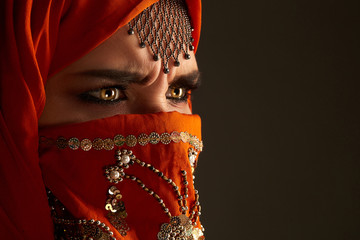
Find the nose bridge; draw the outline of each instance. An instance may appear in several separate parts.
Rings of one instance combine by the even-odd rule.
[[[162,104],[150,103],[142,103],[144,104],[140,104],[134,107],[134,109],[132,109],[132,112],[139,114],[155,113],[160,112],[167,112],[167,108],[166,106]]]
[[[136,97],[133,102],[131,111],[134,113],[147,113],[164,112],[168,111],[167,99],[166,98],[166,93],[168,89],[168,79],[169,75],[160,74],[155,81],[148,85],[136,87]]]

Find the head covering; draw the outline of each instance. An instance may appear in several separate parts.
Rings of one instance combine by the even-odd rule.
[[[45,189],[39,164],[38,149],[38,119],[44,107],[45,101],[45,93],[44,86],[48,78],[89,52],[109,37],[119,28],[123,26],[147,7],[157,0],[120,0],[84,1],[80,0],[36,1],[28,0],[20,1],[8,0],[0,2],[1,16],[0,83],[0,104],[1,108],[0,123],[0,197],[0,230],[3,238],[14,239],[53,239],[52,227]],[[196,49],[200,33],[200,1],[193,1],[187,0],[187,4],[192,24],[195,30],[193,34],[195,50]]]

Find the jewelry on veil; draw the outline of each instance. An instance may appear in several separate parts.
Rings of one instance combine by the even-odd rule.
[[[179,55],[182,54],[186,60],[191,58],[189,51],[194,51],[194,47],[192,44],[193,40],[191,33],[193,30],[191,26],[190,21],[185,2],[182,0],[161,0],[147,8],[128,23],[129,29],[127,34],[132,35],[137,32],[141,48],[145,48],[146,44],[149,46],[153,54],[153,58],[156,62],[161,58],[163,62],[163,71],[165,74],[169,73],[169,61],[172,57],[174,61],[174,66],[176,67],[180,66]]]

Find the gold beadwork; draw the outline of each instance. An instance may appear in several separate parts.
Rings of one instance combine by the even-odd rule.
[[[89,151],[90,149],[101,150],[103,149],[108,150],[112,150],[115,146],[120,147],[125,144],[130,147],[133,147],[137,145],[138,142],[140,146],[145,146],[150,143],[155,144],[161,143],[165,145],[172,142],[177,143],[181,142],[188,143],[195,148],[197,152],[201,152],[203,147],[203,143],[197,137],[186,132],[177,132],[175,131],[171,133],[163,133],[160,135],[159,133],[153,132],[148,135],[144,133],[139,134],[137,138],[135,135],[129,135],[125,137],[122,135],[115,135],[114,139],[108,138],[104,139],[96,138],[92,141],[86,138],[81,140],[80,142],[78,138],[73,137],[68,140],[63,137],[59,137],[56,141],[56,146],[60,149],[65,149],[68,147],[74,150],[81,149],[85,151]],[[39,143],[43,145],[50,146],[55,142],[54,140],[41,136]]]
[[[62,203],[54,196],[49,189],[47,192],[49,204],[50,206],[52,219],[55,227],[54,230],[55,239],[65,239],[63,240],[72,239],[82,239],[105,240],[115,240],[117,239],[113,236],[114,234],[106,224],[98,220],[90,219],[76,219],[70,214]]]
[[[120,147],[121,146],[125,143],[125,137],[121,135],[116,135],[114,138],[114,142],[116,146]]]
[[[181,170],[182,182],[182,189],[180,189],[172,179],[168,177],[166,177],[164,173],[154,167],[152,164],[144,162],[136,158],[136,157],[131,150],[123,149],[115,151],[116,164],[105,167],[105,176],[110,183],[117,183],[127,179],[136,182],[139,186],[156,200],[162,208],[164,213],[169,217],[169,223],[164,223],[161,227],[160,231],[158,234],[158,240],[182,239],[185,240],[199,240],[204,239],[201,230],[195,230],[197,220],[201,213],[201,209],[198,192],[195,189],[195,202],[190,211],[190,207],[187,200],[189,196],[189,191],[188,186],[189,184],[186,170]],[[170,185],[178,201],[178,204],[181,215],[177,216],[172,216],[163,199],[136,176],[127,174],[125,170],[134,164],[138,164],[142,167],[147,168]],[[107,201],[106,209],[115,212],[113,207]],[[193,155],[194,150],[190,147],[189,154]],[[115,191],[115,187],[109,189],[109,193]],[[164,139],[171,138],[169,134],[164,136]],[[189,138],[183,138],[187,141],[192,137],[188,134]]]
[[[162,135],[161,133],[160,140],[161,142],[166,145],[167,143],[168,145],[171,141],[171,138],[169,133],[163,133]]]
[[[133,135],[128,135],[126,138],[126,144],[130,147],[134,147],[137,143],[137,138]]]
[[[158,133],[154,132],[153,132],[149,134],[150,141],[148,141],[152,144],[156,144],[159,143],[160,139],[160,135]]]
[[[73,150],[77,150],[79,148],[80,144],[80,142],[78,138],[72,137],[74,138],[72,138],[68,140],[68,144],[69,148]]]
[[[103,141],[104,143],[104,149],[107,150],[112,150],[114,147],[114,143],[112,139],[108,138]]]
[[[90,139],[83,139],[80,144],[82,150],[87,151],[89,151],[92,147],[92,143]]]
[[[148,144],[150,139],[149,140],[149,136],[146,134],[143,133],[139,135],[138,138],[138,143],[142,146],[144,146]]]
[[[107,217],[110,222],[119,232],[122,236],[126,236],[129,229],[129,228],[125,220],[127,216],[127,212],[126,211],[124,202],[120,199],[122,199],[122,194],[121,196],[120,190],[118,190],[116,186],[111,186],[108,191],[108,198],[106,202],[105,209],[109,211],[108,212]]]
[[[103,149],[104,145],[104,143],[102,139],[98,138],[97,138],[93,140],[93,147],[95,150],[99,150]]]
[[[188,150],[188,156],[189,160],[192,170],[193,173],[195,169],[197,165],[196,157],[197,159],[198,152],[197,152],[192,148],[190,147]]]
[[[169,223],[165,223],[161,225],[160,231],[157,236],[159,240],[175,239],[194,240],[194,239],[198,240],[200,238],[194,238],[193,231],[194,231],[194,227],[192,226],[192,222],[186,215],[182,214],[183,215],[175,216],[171,217]]]
[[[180,138],[182,142],[186,143],[188,141],[189,137],[188,133],[186,132],[181,132],[180,134]]]
[[[171,137],[172,141],[176,143],[180,142],[181,138],[180,135],[181,134],[175,131],[171,133]]]

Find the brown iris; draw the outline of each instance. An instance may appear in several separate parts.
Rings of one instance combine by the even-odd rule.
[[[117,99],[119,94],[118,93],[119,90],[115,88],[107,88],[105,89],[101,89],[100,94],[100,98],[103,100],[108,100],[110,101],[115,100]]]
[[[173,87],[175,88],[171,88],[170,91],[171,98],[179,98],[177,99],[184,97],[186,93],[185,89],[180,87]]]

